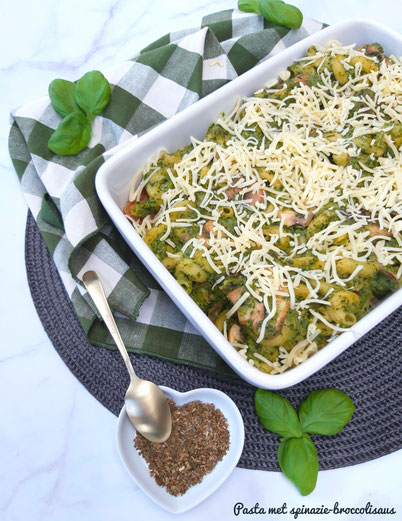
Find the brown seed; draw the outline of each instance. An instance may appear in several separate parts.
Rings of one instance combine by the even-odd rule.
[[[134,441],[134,446],[144,458],[148,464],[151,476],[155,478],[157,484],[166,488],[167,492],[175,496],[183,495],[192,486],[201,482],[204,476],[212,471],[218,462],[222,460],[229,447],[230,439],[227,421],[222,412],[213,405],[198,401],[194,401],[178,407],[173,400],[168,399],[172,415],[172,434],[165,443],[153,443],[148,440],[138,433]]]

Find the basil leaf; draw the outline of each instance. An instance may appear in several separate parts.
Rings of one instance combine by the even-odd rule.
[[[80,108],[87,114],[89,120],[92,121],[93,117],[101,113],[107,105],[109,103],[111,90],[109,83],[100,71],[90,71],[77,81],[75,92],[75,99]]]
[[[91,137],[91,126],[86,117],[81,111],[77,111],[66,116],[60,123],[58,127],[51,137],[48,143],[49,149],[57,154],[64,155],[73,155],[87,147]]]
[[[302,430],[311,434],[333,435],[339,433],[345,426],[351,418],[355,409],[353,402],[346,394],[341,391],[333,389],[325,389],[311,392],[307,399],[301,404],[299,410],[299,416]]]
[[[50,84],[48,88],[48,92],[53,106],[56,111],[63,117],[64,117],[71,113],[77,111],[81,111],[75,100],[74,94],[75,88],[75,83],[66,80],[60,79],[54,79]]]
[[[259,3],[260,12],[267,20],[277,24],[296,29],[300,27],[303,20],[303,16],[300,10],[296,7],[286,3],[281,0],[260,0]]]
[[[301,437],[302,433],[298,417],[296,412],[290,403],[282,397],[272,392],[266,390],[258,389],[255,395],[255,405],[256,411],[263,426],[267,429],[285,438],[292,437]]]
[[[301,438],[291,438],[280,443],[278,450],[278,459],[280,467],[285,476],[293,482],[303,496],[310,494],[315,489],[319,466],[316,449],[312,441],[306,433]]]
[[[261,14],[259,7],[259,0],[239,0],[238,3],[238,8],[240,11],[254,13]]]

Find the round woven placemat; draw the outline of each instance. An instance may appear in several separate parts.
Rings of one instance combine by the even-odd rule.
[[[346,392],[354,401],[356,410],[352,420],[341,433],[334,437],[313,436],[318,452],[321,469],[331,469],[355,464],[380,457],[401,448],[401,384],[402,307],[331,363],[307,380],[281,393],[297,408],[312,390],[332,387]],[[30,213],[27,220],[25,250],[27,274],[32,297],[41,321],[51,341],[61,357],[72,372],[96,399],[116,415],[120,411],[128,381],[127,372],[118,352],[91,345],[85,337],[51,257]],[[252,469],[279,470],[276,454],[279,438],[262,428],[254,411],[253,399],[255,389],[241,380],[219,376],[211,372],[169,362],[145,355],[130,355],[139,376],[182,391],[203,387],[210,387],[222,390],[234,400],[242,413],[246,433],[245,446],[238,466]]]

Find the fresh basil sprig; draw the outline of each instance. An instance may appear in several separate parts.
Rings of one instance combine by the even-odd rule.
[[[63,118],[58,127],[49,140],[48,145],[50,150],[60,155],[73,155],[88,147],[92,132],[91,124],[95,116],[101,113],[110,101],[111,88],[109,83],[100,71],[90,71],[75,83],[60,79],[53,80],[49,86],[49,94],[53,107]]]
[[[293,29],[298,29],[301,25],[303,20],[303,16],[300,10],[295,6],[288,4],[281,0],[238,0],[238,10],[246,12],[250,12],[262,15],[266,19],[271,22]]]
[[[311,392],[307,399],[302,403],[299,409],[299,415],[301,427],[303,431],[311,434],[334,435],[340,432],[350,420],[355,409],[353,402],[345,393],[334,389],[325,389]]]
[[[84,113],[80,111],[76,111],[69,114],[61,121],[58,127],[51,137],[48,143],[49,149],[58,154],[63,155],[73,155],[87,147],[91,137],[91,125]]]
[[[326,389],[312,392],[300,406],[298,415],[290,403],[282,397],[270,391],[258,389],[255,395],[255,403],[256,411],[263,426],[268,430],[282,436],[278,451],[278,459],[281,470],[297,487],[303,496],[312,492],[316,485],[319,463],[315,446],[308,434],[333,435],[339,433],[350,420],[355,409],[353,402],[346,394],[341,391],[333,389]]]
[[[79,111],[80,109],[75,100],[75,83],[67,80],[59,79],[54,79],[50,84],[48,88],[49,95],[53,106],[56,111],[63,117],[64,117],[75,111]]]
[[[261,13],[259,6],[259,0],[238,0],[238,9],[241,11],[245,12],[249,12],[258,14],[262,14]]]
[[[280,467],[283,473],[296,485],[303,496],[307,495],[313,491],[316,485],[319,466],[316,448],[310,437],[306,434],[303,434],[302,437],[285,439],[281,442],[278,449],[278,459]]]
[[[303,433],[301,429],[299,420],[296,412],[289,402],[278,395],[268,391],[264,391],[260,389],[255,393],[255,403],[256,411],[263,426],[268,430],[285,438],[300,437]]]
[[[79,106],[86,114],[89,120],[92,121],[93,117],[100,114],[109,103],[111,90],[110,85],[101,72],[97,71],[92,71],[87,73],[77,81],[75,92],[75,99]]]

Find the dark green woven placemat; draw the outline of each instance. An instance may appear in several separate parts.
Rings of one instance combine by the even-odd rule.
[[[329,387],[339,388],[351,396],[356,406],[356,411],[350,424],[334,438],[314,436],[318,452],[321,469],[329,469],[353,465],[385,455],[401,448],[401,382],[402,308],[400,308],[331,363],[307,380],[281,393],[297,407],[312,390]],[[70,370],[94,397],[117,416],[122,406],[125,392],[128,385],[128,374],[118,352],[92,346],[87,340],[82,329],[47,248],[30,213],[26,229],[26,266],[31,294],[40,319],[53,345]],[[252,469],[279,470],[276,455],[279,438],[262,428],[254,411],[253,398],[255,389],[240,379],[226,378],[210,372],[148,356],[130,354],[134,367],[140,376],[181,391],[204,387],[210,387],[220,389],[232,398],[240,409],[245,424],[246,436],[244,450],[238,466]]]

